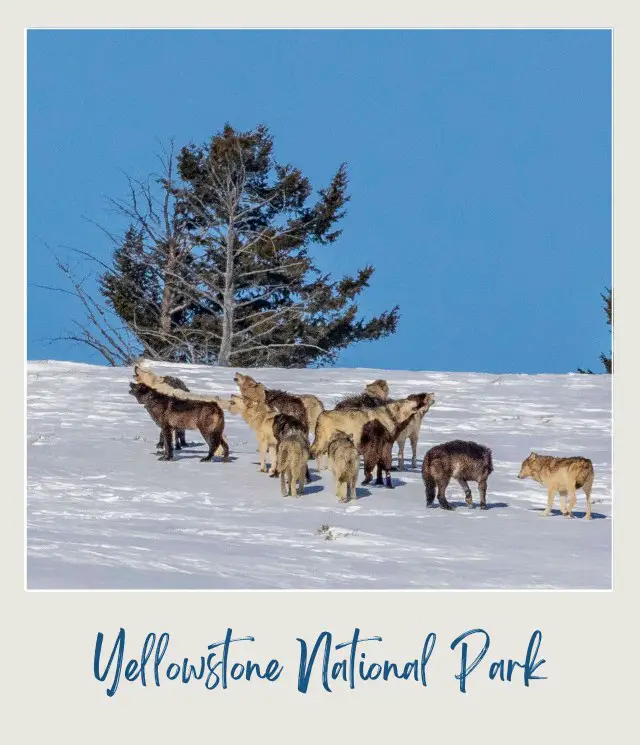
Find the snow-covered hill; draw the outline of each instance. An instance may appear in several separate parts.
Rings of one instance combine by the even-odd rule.
[[[393,473],[396,488],[358,487],[359,499],[343,505],[335,499],[330,473],[315,474],[302,499],[281,498],[279,481],[258,472],[255,436],[241,419],[225,414],[233,462],[200,463],[205,447],[198,432],[186,433],[193,445],[169,463],[156,460],[157,428],[127,391],[133,370],[60,362],[28,362],[28,417],[27,588],[110,588],[123,589],[180,588],[261,589],[284,588],[336,589],[607,588],[611,587],[611,494],[610,375],[498,375],[344,369],[292,370],[269,369],[248,371],[269,386],[318,395],[328,408],[345,395],[361,391],[365,383],[380,377],[388,379],[392,397],[433,390],[438,401],[423,420],[416,472]],[[451,512],[426,508],[419,466],[428,447],[455,438],[475,440],[492,448],[495,470],[489,481],[487,511],[466,508],[460,486],[453,480],[446,495],[459,508]],[[574,520],[559,516],[557,500],[553,516],[541,518],[546,490],[531,480],[518,481],[519,464],[531,449],[556,455],[585,455],[594,461],[593,521],[582,520],[585,502],[580,490]],[[181,376],[194,391],[226,395],[236,392],[232,369],[158,364],[152,369]]]

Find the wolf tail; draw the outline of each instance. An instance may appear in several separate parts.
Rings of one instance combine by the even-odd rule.
[[[490,475],[493,471],[492,451],[488,448],[485,460],[488,472]]]
[[[428,474],[424,476],[425,493],[427,506],[428,505],[432,504],[435,499],[436,495],[436,481],[432,476]]]

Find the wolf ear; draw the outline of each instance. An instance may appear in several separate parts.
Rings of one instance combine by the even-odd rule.
[[[533,451],[532,451],[529,457],[533,460],[535,460],[537,457],[537,453]]]

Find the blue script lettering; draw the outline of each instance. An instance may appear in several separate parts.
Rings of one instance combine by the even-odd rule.
[[[168,633],[164,632],[158,638],[153,632],[146,635],[141,651],[140,658],[132,658],[125,662],[125,648],[126,632],[122,627],[116,638],[106,664],[102,663],[104,642],[103,632],[97,634],[94,656],[94,677],[101,682],[105,682],[110,676],[110,682],[105,693],[110,697],[114,696],[119,686],[124,668],[124,679],[129,682],[139,680],[143,686],[147,685],[147,666],[153,663],[153,680],[156,686],[160,686],[161,670],[165,679],[172,681],[179,680],[186,685],[192,680],[202,680],[207,672],[204,683],[206,688],[215,689],[219,684],[223,688],[227,688],[229,680],[243,680],[262,679],[272,682],[278,679],[283,669],[276,659],[272,659],[263,667],[258,663],[251,661],[230,663],[229,658],[230,646],[239,641],[254,641],[254,637],[233,638],[231,629],[228,629],[223,641],[208,645],[209,655],[199,657],[199,663],[193,664],[188,658],[184,658],[182,663],[171,661],[162,669],[161,664],[167,650],[170,638]]]
[[[227,689],[229,677],[233,680],[239,680],[245,677],[248,682],[253,676],[273,682],[279,678],[283,668],[276,659],[272,659],[267,665],[263,673],[259,664],[248,660],[246,664],[236,663],[229,669],[229,653],[231,644],[241,641],[255,641],[255,637],[232,638],[232,630],[228,629],[225,638],[222,642],[217,642],[208,646],[208,650],[217,650],[211,652],[207,658],[207,668],[209,672],[205,684],[206,688],[212,690],[217,688],[221,683],[223,689]],[[222,647],[220,658],[216,661],[220,647]]]
[[[523,683],[527,688],[531,680],[545,680],[545,676],[534,675],[536,670],[545,663],[544,659],[538,660],[537,658],[542,638],[541,630],[535,630],[531,636],[527,650],[524,663],[514,659],[501,659],[491,663],[489,669],[489,677],[492,681],[498,677],[501,681],[512,682],[514,673],[518,669],[523,670]],[[461,656],[460,673],[455,676],[459,681],[460,691],[466,693],[467,678],[478,666],[488,651],[490,644],[490,638],[486,631],[479,629],[475,629],[466,632],[457,637],[451,644],[452,651],[461,643]],[[468,645],[465,639],[475,634],[482,635],[483,639],[482,646],[473,661],[469,663]]]
[[[357,680],[365,681],[381,679],[386,681],[393,677],[404,680],[412,678],[417,682],[421,682],[423,686],[427,686],[426,668],[434,648],[436,639],[435,633],[430,633],[425,639],[420,660],[416,659],[404,664],[401,672],[397,663],[385,660],[381,663],[376,662],[368,663],[366,653],[360,651],[360,645],[372,641],[382,641],[381,637],[360,638],[360,629],[356,628],[351,640],[337,644],[333,647],[337,651],[348,650],[348,658],[331,663],[332,634],[324,630],[318,637],[310,653],[306,641],[300,638],[296,639],[300,645],[300,659],[298,679],[298,692],[307,693],[312,673],[316,665],[317,658],[321,655],[320,669],[322,686],[327,692],[332,693],[330,682],[341,680],[349,684],[350,689],[354,688]],[[356,667],[356,657],[359,652],[360,660]]]

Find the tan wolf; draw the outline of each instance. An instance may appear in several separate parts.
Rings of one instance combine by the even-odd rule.
[[[518,478],[523,479],[529,477],[546,486],[548,491],[547,507],[541,515],[549,516],[556,493],[559,492],[561,512],[567,517],[573,517],[572,511],[576,503],[576,490],[582,488],[586,496],[587,505],[585,519],[591,519],[591,492],[594,479],[594,471],[592,461],[583,457],[560,457],[546,456],[533,452],[523,461]]]
[[[327,445],[327,452],[329,467],[333,474],[335,482],[335,493],[342,503],[358,497],[356,488],[359,466],[359,454],[352,437],[353,436],[337,429],[332,435]]]
[[[269,407],[264,401],[257,401],[233,394],[228,407],[231,414],[240,414],[255,433],[258,441],[260,456],[260,472],[267,471],[266,463],[268,451],[270,466],[267,473],[272,474],[276,468],[276,452],[277,442],[274,432],[274,421],[279,412]]]
[[[389,402],[374,408],[352,409],[345,409],[325,411],[319,416],[316,426],[315,438],[312,448],[312,456],[318,458],[325,452],[329,441],[334,432],[339,430],[351,435],[355,443],[360,443],[363,428],[366,423],[377,419],[389,433],[394,433],[398,424],[407,419],[413,414],[429,407],[436,401],[433,393],[424,393],[412,398]]]
[[[269,389],[248,375],[236,372],[234,380],[238,386],[243,397],[254,398],[259,388],[264,388],[267,404],[280,412],[294,416],[306,425],[310,433],[315,431],[315,426],[318,416],[324,409],[322,402],[316,396],[304,394],[291,393],[275,389]]]
[[[346,398],[335,405],[335,410],[373,408],[384,404],[388,401],[389,387],[387,382],[381,379],[368,384],[363,393]],[[429,408],[428,405],[408,420],[406,426],[399,431],[395,440],[398,444],[398,470],[404,470],[404,451],[406,440],[409,439],[412,450],[412,459],[411,466],[414,470],[417,465],[417,449],[422,421]],[[406,398],[416,398],[424,394],[411,394]]]
[[[280,440],[277,452],[277,470],[280,476],[282,496],[299,496],[303,494],[305,485],[309,455],[309,446],[306,438],[299,430],[289,433]]]

